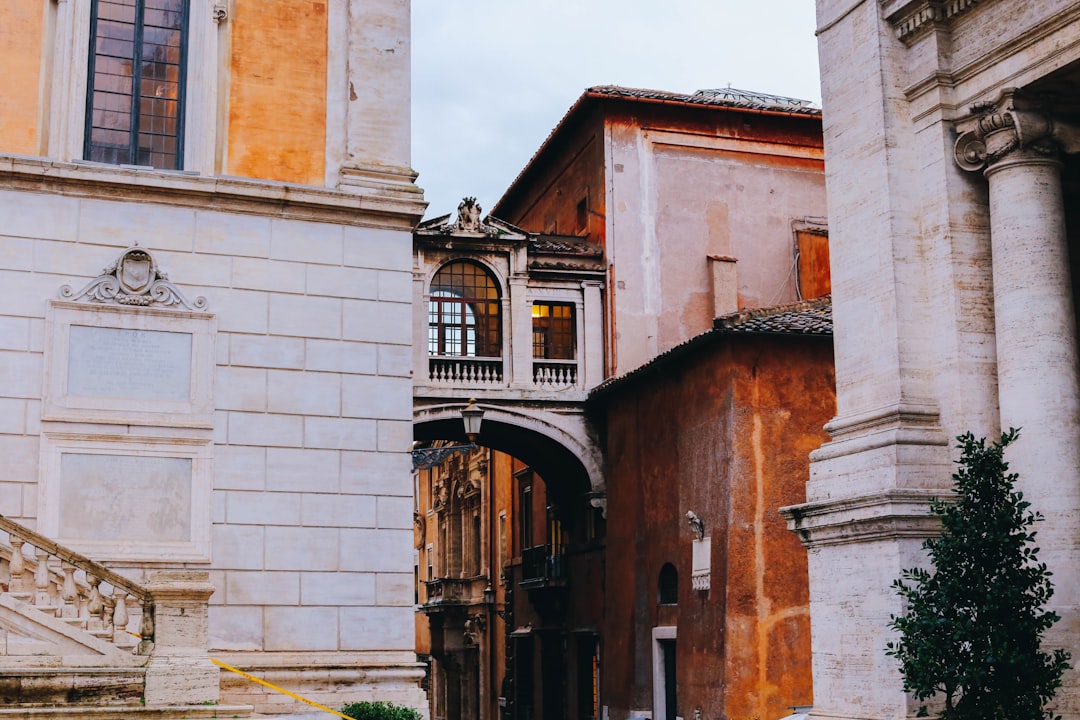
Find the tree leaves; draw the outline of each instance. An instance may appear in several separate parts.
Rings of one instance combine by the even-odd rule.
[[[1013,487],[1017,476],[1003,459],[1003,450],[1019,436],[1019,430],[1011,429],[990,445],[968,433],[957,438],[961,457],[953,477],[956,501],[932,501],[931,512],[941,520],[942,535],[924,542],[932,569],[906,568],[892,585],[907,604],[905,614],[892,617],[889,627],[900,632],[899,641],[887,643],[887,654],[900,661],[905,690],[921,701],[943,695],[944,709],[938,716],[946,720],[1044,720],[1051,715],[1044,709],[1059,686],[1071,655],[1061,649],[1048,653],[1041,650],[1042,635],[1059,617],[1043,608],[1054,593],[1046,565],[1039,562],[1033,526],[1042,519]]]

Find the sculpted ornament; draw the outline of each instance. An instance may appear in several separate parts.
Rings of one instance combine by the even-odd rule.
[[[454,228],[455,231],[464,232],[481,233],[481,217],[482,209],[475,197],[465,197],[458,207],[458,218]]]
[[[972,172],[984,169],[1018,150],[1027,151],[1036,155],[1053,156],[1059,151],[1069,154],[1080,152],[1080,128],[1055,118],[1044,111],[1042,102],[1026,96],[1014,87],[1003,91],[997,102],[980,102],[971,106],[971,116],[956,123],[960,132],[954,147],[954,158],[961,169]]]
[[[70,285],[64,284],[59,291],[60,298],[77,301],[83,298],[99,303],[113,303],[131,306],[145,306],[159,305],[169,307],[182,306],[190,310],[204,310],[207,306],[206,298],[198,295],[193,302],[189,301],[178,288],[169,281],[166,274],[159,270],[156,262],[147,250],[137,246],[126,249],[118,260],[103,270],[101,274],[76,293]]]

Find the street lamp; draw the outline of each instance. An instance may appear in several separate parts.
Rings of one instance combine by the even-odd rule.
[[[475,443],[478,437],[484,413],[483,409],[477,407],[475,399],[470,399],[468,405],[460,412],[464,423],[465,433],[470,443]]]
[[[483,409],[477,407],[475,399],[470,399],[468,405],[460,411],[462,417],[465,433],[468,439],[468,444],[445,445],[436,447],[415,447],[416,443],[411,451],[413,470],[425,470],[441,463],[453,454],[459,452],[465,452],[475,449],[484,413]]]

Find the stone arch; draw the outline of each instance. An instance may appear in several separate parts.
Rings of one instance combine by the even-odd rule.
[[[430,264],[426,269],[424,284],[424,293],[429,294],[435,275],[446,266],[459,262],[471,263],[480,267],[491,277],[496,284],[501,298],[508,297],[509,289],[509,279],[507,273],[502,271],[487,258],[473,254],[462,254],[458,255],[452,255]]]
[[[582,412],[562,414],[529,408],[518,408],[482,403],[477,403],[485,412],[478,444],[513,455],[532,467],[551,485],[558,485],[564,490],[590,494],[596,507],[603,507],[605,488],[601,454]],[[423,441],[440,439],[465,441],[460,412],[465,403],[452,403],[414,408],[414,439]]]

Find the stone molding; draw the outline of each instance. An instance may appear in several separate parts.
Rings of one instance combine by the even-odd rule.
[[[852,415],[835,418],[825,425],[825,430],[834,439],[811,453],[811,462],[817,462],[898,444],[936,446],[948,446],[949,439],[940,425],[940,419],[936,404],[929,402],[909,401]]]
[[[404,198],[391,195],[361,194],[318,187],[234,177],[209,177],[187,172],[128,168],[81,162],[62,162],[41,158],[0,154],[0,189],[31,191],[124,202],[154,202],[199,210],[240,213],[282,218],[411,231],[422,216],[426,207],[420,190]]]
[[[961,169],[970,172],[988,170],[997,163],[1021,150],[1034,157],[1056,158],[1059,151],[1069,154],[1080,152],[1080,127],[1057,119],[1044,110],[1049,103],[1041,98],[1029,98],[1016,88],[1007,88],[1001,92],[997,100],[977,103],[970,106],[970,115],[955,123],[959,133],[954,148],[954,159]]]
[[[811,549],[823,546],[870,542],[903,538],[924,539],[937,536],[941,523],[930,514],[930,502],[937,498],[947,498],[953,495],[951,490],[902,489],[898,488],[861,496],[807,503],[779,508],[779,512],[787,519],[789,529],[797,534],[806,548]]]
[[[946,27],[986,0],[922,0],[918,2],[903,5],[890,11],[887,2],[883,2],[886,18],[893,27],[897,38],[909,46],[916,40],[936,27]]]

